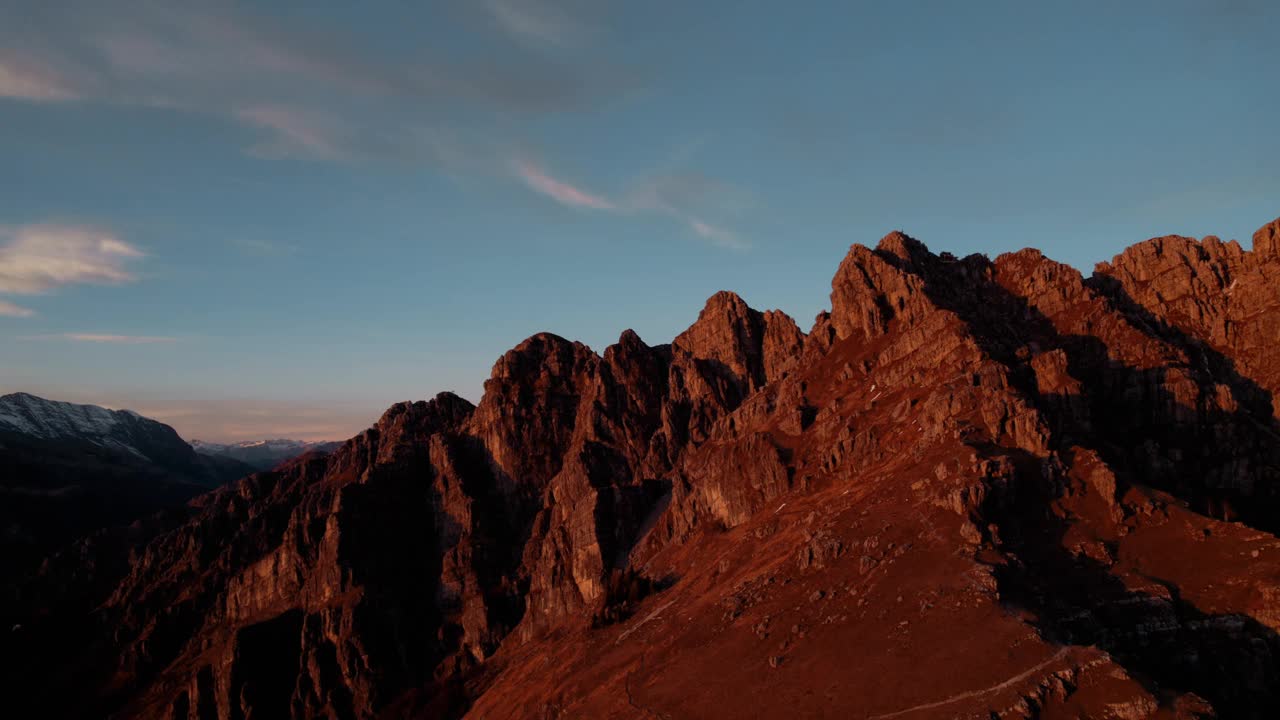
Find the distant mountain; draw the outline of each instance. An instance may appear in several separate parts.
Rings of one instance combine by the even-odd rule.
[[[0,558],[0,579],[31,568],[47,552],[102,527],[126,523],[159,510],[176,506],[209,489],[252,472],[253,467],[230,458],[198,455],[170,426],[129,411],[54,401],[21,392],[0,396]]]
[[[20,434],[30,438],[53,441],[62,440],[80,441],[141,460],[166,465],[185,465],[197,461],[173,428],[129,410],[113,410],[93,405],[84,405],[50,400],[22,392],[0,396],[0,430]]]
[[[312,442],[288,439],[270,439],[227,444],[207,442],[197,439],[190,441],[191,447],[201,454],[235,459],[259,470],[269,470],[284,462],[309,452],[331,452],[340,446],[341,442],[331,441]]]

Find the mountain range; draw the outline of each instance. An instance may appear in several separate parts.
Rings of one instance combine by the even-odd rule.
[[[341,442],[325,441],[305,441],[286,439],[274,439],[225,443],[206,442],[196,439],[189,442],[197,452],[207,455],[229,457],[244,463],[257,470],[268,470],[283,462],[309,452],[330,452],[340,446]]]
[[[19,714],[176,718],[318,717],[629,718],[811,717],[1160,718],[1280,716],[1280,433],[1273,400],[1280,387],[1280,230],[1279,219],[1256,232],[1251,249],[1215,238],[1161,237],[1133,245],[1088,277],[1031,249],[990,258],[936,253],[901,231],[850,249],[831,281],[831,305],[806,332],[781,311],[756,311],[731,292],[712,295],[693,324],[668,344],[650,346],[630,330],[601,353],[547,332],[529,337],[497,360],[478,405],[450,393],[393,406],[370,428],[327,455],[309,454],[204,494],[180,509],[90,537],[55,555],[4,599],[4,654],[24,660],[1,681]]]

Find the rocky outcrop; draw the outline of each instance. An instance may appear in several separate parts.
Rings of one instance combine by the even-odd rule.
[[[1269,717],[1280,708],[1280,636],[1271,604],[1280,555],[1275,535],[1280,455],[1267,348],[1256,341],[1280,316],[1266,278],[1280,286],[1273,223],[1247,252],[1232,244],[1167,237],[1135,246],[1089,278],[1034,251],[956,259],[899,232],[851,249],[832,280],[831,305],[806,336],[783,313],[754,311],[732,293],[717,293],[671,345],[649,346],[629,330],[602,353],[547,333],[531,337],[497,361],[477,407],[453,395],[394,406],[373,427],[326,457],[307,457],[199,498],[182,515],[139,525],[127,536],[100,536],[49,562],[8,642],[30,660],[7,691],[56,714],[204,718],[267,716],[584,717],[907,716]],[[66,600],[45,614],[30,610],[55,591]],[[68,581],[87,560],[98,569],[92,581]]]
[[[726,371],[730,377],[741,380],[743,386],[739,390],[744,395],[780,378],[795,358],[805,336],[788,316],[775,310],[762,313],[751,308],[735,293],[721,291],[710,298],[694,324],[674,340],[673,347],[701,360],[703,364]]]
[[[1131,247],[1109,263],[1099,264],[1094,281],[1130,314],[1141,319],[1178,344],[1190,348],[1220,374],[1256,385],[1247,401],[1263,405],[1280,390],[1280,352],[1274,339],[1280,336],[1280,322],[1277,317],[1280,306],[1280,289],[1274,281],[1280,260],[1280,223],[1278,219],[1258,230],[1253,237],[1253,249],[1247,252],[1235,241],[1225,243],[1212,236],[1199,240],[1177,236],[1159,237]]]

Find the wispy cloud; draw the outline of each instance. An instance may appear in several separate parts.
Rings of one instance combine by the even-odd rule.
[[[634,206],[675,218],[685,223],[695,236],[718,246],[738,250],[748,250],[751,244],[738,234],[706,219],[708,215],[717,217],[738,216],[755,203],[748,193],[726,183],[699,173],[665,171],[659,174],[648,177],[635,184],[629,196],[629,203]]]
[[[35,311],[14,304],[0,299],[0,316],[23,318],[30,317],[35,315]]]
[[[697,172],[684,171],[678,172],[666,170],[646,177],[635,183],[629,194],[629,202],[640,207],[676,214],[698,214],[709,211],[719,214],[740,214],[753,205],[755,201],[748,193],[727,183]]]
[[[530,188],[566,206],[599,210],[619,210],[617,205],[605,198],[574,186],[564,181],[552,177],[535,164],[525,160],[520,160],[515,163],[516,173]]]
[[[141,251],[109,232],[95,228],[52,224],[35,224],[0,232],[0,237],[6,237],[11,241],[0,249],[0,293],[19,294],[41,294],[62,286],[74,284],[120,284],[132,281],[136,278],[126,265],[144,255]]]
[[[21,57],[7,57],[0,54],[0,98],[6,98],[38,102],[66,101],[75,99],[78,95],[56,71],[35,60]]]
[[[578,42],[587,32],[586,25],[574,15],[574,9],[546,0],[485,0],[483,7],[502,30],[520,42],[534,45],[563,47]]]
[[[696,219],[690,219],[689,224],[696,235],[718,246],[740,250],[746,249],[750,246],[731,231],[717,227]]]
[[[646,179],[619,200],[612,200],[605,196],[553,176],[536,163],[522,159],[513,163],[516,174],[528,187],[560,204],[571,208],[631,214],[658,214],[679,220],[695,236],[716,246],[737,250],[747,250],[751,244],[732,231],[709,222],[702,218],[697,208],[711,205],[707,197],[712,187],[723,190],[728,187],[705,178],[695,179],[679,176]]]
[[[262,157],[275,157],[290,156],[329,160],[340,159],[348,155],[341,147],[341,140],[332,123],[327,123],[317,115],[291,108],[274,106],[256,106],[239,110],[235,115],[243,122],[269,131],[271,138],[267,141],[250,148],[250,153]]]
[[[221,3],[182,5],[134,0],[104,3],[72,0],[54,7],[33,6],[19,24],[0,24],[0,96],[25,101],[81,100],[85,102],[177,109],[216,116],[272,134],[266,142],[250,144],[246,150],[256,156],[345,161],[370,158],[404,160],[407,144],[415,161],[435,161],[422,128],[476,129],[459,124],[460,110],[501,118],[511,114],[560,112],[633,91],[637,83],[630,73],[597,58],[590,63],[535,52],[511,53],[480,61],[474,54],[427,43],[410,52],[375,46],[338,27],[286,22]],[[552,44],[562,42],[582,29],[574,14],[544,0],[530,3],[495,0],[486,11],[495,21],[484,24],[492,31]],[[491,128],[494,136],[510,131]]]
[[[78,342],[114,344],[156,344],[176,342],[177,338],[166,336],[152,336],[130,335],[95,333],[57,333],[40,335],[22,336],[23,340],[60,340]]]
[[[70,0],[71,8],[33,8],[20,28],[0,25],[0,95],[28,101],[66,100],[171,109],[219,117],[251,133],[242,148],[251,156],[335,162],[375,161],[434,165],[452,173],[492,179],[514,177],[534,191],[568,207],[599,212],[664,215],[678,221],[694,237],[728,247],[745,247],[745,242],[720,225],[725,215],[706,195],[711,185],[695,175],[663,177],[643,183],[642,192],[606,194],[558,177],[534,161],[509,162],[524,144],[516,129],[520,116],[570,111],[627,96],[640,85],[634,73],[611,64],[603,54],[584,55],[584,43],[602,30],[607,5],[590,0],[482,0],[473,5],[484,18],[483,31],[524,44],[483,60],[445,44],[436,49],[405,50],[375,46],[338,27],[286,22],[228,4],[176,5],[138,0],[121,0],[107,7],[87,0]]]

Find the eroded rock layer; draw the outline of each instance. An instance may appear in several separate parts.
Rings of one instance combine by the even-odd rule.
[[[478,406],[452,395],[394,406],[370,429],[325,458],[306,458],[201,497],[186,510],[90,538],[46,563],[43,576],[9,603],[17,625],[4,650],[26,662],[5,678],[19,703],[60,715],[176,718],[319,717],[633,718],[794,717],[1276,717],[1280,704],[1280,429],[1272,402],[1280,382],[1280,223],[1257,233],[1252,251],[1215,239],[1159,238],[1134,246],[1087,277],[1030,249],[990,259],[936,254],[901,232],[850,250],[832,281],[831,305],[806,335],[781,312],[758,312],[730,292],[712,296],[694,324],[669,345],[649,346],[630,330],[601,354],[551,334],[536,334],[498,360]]]

